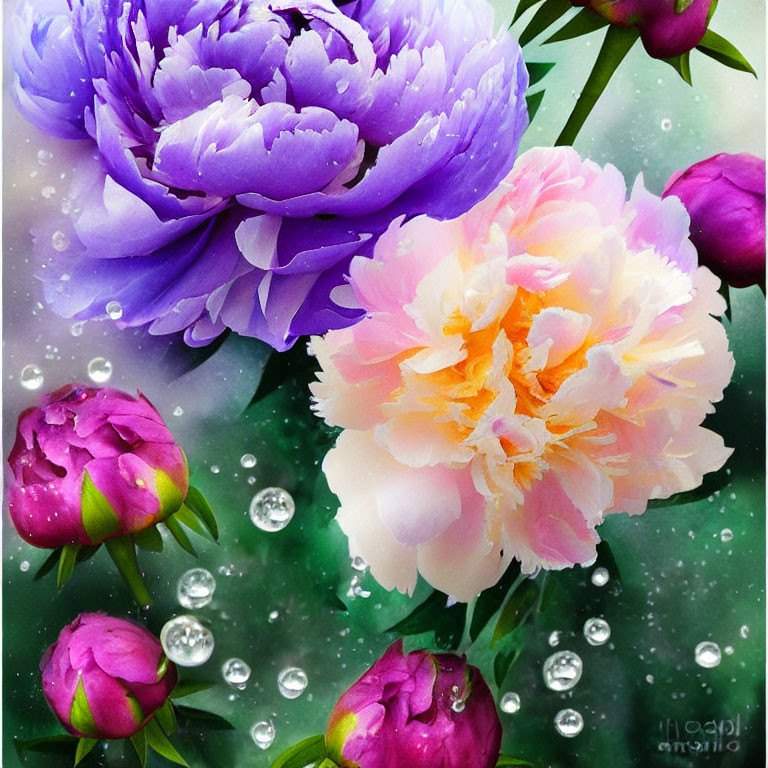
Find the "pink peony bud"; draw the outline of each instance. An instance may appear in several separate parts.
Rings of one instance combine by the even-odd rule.
[[[44,694],[49,705],[67,731],[77,736],[101,739],[115,739],[129,737],[141,730],[167,700],[177,681],[175,665],[165,657],[159,640],[145,629],[129,621],[97,613],[83,613],[62,629],[56,642],[46,650],[40,664]]]
[[[189,472],[184,455],[152,404],[142,395],[135,397],[111,388],[100,389],[68,385],[42,398],[40,406],[26,410],[19,418],[16,440],[8,459],[13,477],[8,494],[11,517],[20,536],[35,547],[54,548],[72,543],[96,545],[109,538],[139,532],[176,512],[184,501],[189,485]]]
[[[706,32],[709,12],[713,0],[571,0],[572,5],[590,8],[616,26],[637,28],[647,52],[653,57],[663,59],[682,55],[697,46]]]
[[[744,287],[756,284],[765,286],[766,248],[765,240],[766,186],[766,161],[747,153],[734,155],[722,153],[695,164],[686,170],[672,175],[667,183],[663,196],[676,196],[682,201],[691,218],[690,237],[698,251],[700,263],[708,267],[723,280],[734,287]]]
[[[338,701],[329,720],[326,736],[329,757],[343,768],[415,768],[422,765],[437,768],[494,768],[499,756],[502,729],[491,693],[477,668],[467,664],[465,659],[451,654],[431,654],[422,650],[403,655],[402,640],[397,640],[385,653]]]

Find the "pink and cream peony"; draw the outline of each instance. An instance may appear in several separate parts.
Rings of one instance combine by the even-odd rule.
[[[590,562],[595,557],[596,527],[611,512],[643,513],[648,501],[697,487],[706,473],[720,468],[731,453],[719,436],[700,425],[729,382],[734,365],[723,326],[713,317],[725,311],[717,277],[698,263],[685,210],[677,199],[652,196],[638,179],[629,197],[619,170],[582,160],[572,149],[534,149],[519,159],[510,176],[493,194],[459,219],[440,223],[425,217],[395,222],[379,242],[373,259],[357,258],[351,264],[349,292],[368,314],[358,325],[311,339],[322,370],[312,388],[319,416],[345,429],[323,463],[327,478],[341,505],[337,519],[350,541],[350,553],[363,557],[382,586],[411,592],[419,573],[437,588],[465,601],[495,583],[513,558],[519,558],[524,572]]]

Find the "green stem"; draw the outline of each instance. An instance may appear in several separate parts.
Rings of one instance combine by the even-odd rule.
[[[119,537],[106,539],[104,543],[110,556],[114,562],[123,578],[131,590],[137,603],[142,606],[151,604],[151,599],[144,582],[138,565],[134,543],[130,536]]]
[[[615,71],[639,37],[638,32],[633,28],[623,28],[611,25],[608,30],[595,64],[573,111],[560,135],[555,142],[555,146],[572,145],[585,122]]]

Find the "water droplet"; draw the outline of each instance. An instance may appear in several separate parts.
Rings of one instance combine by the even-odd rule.
[[[605,644],[611,636],[611,630],[607,621],[601,618],[590,618],[585,623],[583,629],[584,636],[588,643],[593,646],[599,646]]]
[[[183,408],[180,406],[176,406],[173,410],[173,416],[178,417],[183,416],[184,412]]]
[[[342,78],[337,81],[336,85],[336,89],[339,94],[343,94],[348,90],[350,83],[347,78]]]
[[[162,628],[160,638],[163,649],[170,660],[183,667],[195,667],[204,664],[212,655],[214,648],[214,639],[212,634],[196,617],[189,615],[182,615],[169,620]]]
[[[296,667],[289,667],[284,669],[279,673],[277,681],[279,690],[282,696],[288,699],[295,699],[302,695],[308,684],[308,679],[306,674],[303,669]]]
[[[724,528],[720,533],[720,538],[723,543],[727,543],[733,539],[733,534],[732,530],[728,528]]]
[[[350,560],[351,567],[355,570],[360,571],[365,571],[368,566],[367,562],[362,557],[358,556],[353,556]]]
[[[697,645],[695,649],[695,657],[696,663],[705,668],[713,668],[719,665],[722,659],[720,647],[715,643],[708,640]]]
[[[94,382],[98,384],[103,384],[109,381],[112,375],[113,369],[112,362],[103,357],[95,357],[87,364],[87,373],[89,378]]]
[[[556,691],[564,691],[572,689],[581,678],[583,666],[581,658],[574,652],[567,650],[554,653],[545,660],[543,667],[543,675],[547,687]]]
[[[279,612],[276,610],[274,610],[269,613],[268,620],[269,623],[274,623],[277,619],[279,616]]]
[[[52,152],[42,149],[37,152],[38,161],[40,165],[46,165],[50,163],[54,156]]]
[[[69,246],[69,241],[66,235],[62,231],[58,230],[53,233],[51,240],[52,245],[55,250],[61,252],[66,250]]]
[[[559,711],[555,717],[554,721],[556,731],[562,736],[569,738],[577,736],[582,730],[584,725],[584,721],[582,715],[575,710],[569,708]]]
[[[512,714],[517,712],[520,710],[521,704],[520,696],[514,692],[507,692],[502,697],[500,703],[500,707],[502,711],[508,714]]]
[[[252,738],[257,746],[263,750],[268,749],[274,741],[275,737],[275,728],[272,721],[261,721],[252,726],[250,733]]]
[[[252,486],[256,484],[257,480],[257,478],[256,477],[251,475],[252,476],[248,476],[247,481],[248,485]]]
[[[30,562],[26,560],[22,560],[20,564],[20,571],[23,572],[27,572],[30,568]]]
[[[215,579],[209,571],[203,568],[194,568],[185,572],[177,582],[177,600],[184,607],[188,609],[197,609],[207,606],[212,600],[216,587]]]
[[[119,302],[113,300],[106,304],[105,310],[110,319],[115,320],[119,320],[123,314],[123,310]]]
[[[650,684],[653,684],[655,680],[654,676],[652,674],[648,674],[645,678],[646,682]]]
[[[274,532],[284,529],[290,523],[295,511],[295,505],[292,497],[288,492],[280,488],[272,487],[260,490],[251,501],[249,512],[253,524],[263,531]]]
[[[593,572],[591,576],[591,581],[594,586],[601,587],[605,586],[608,582],[610,578],[609,572],[606,568],[602,567],[597,567]]]
[[[668,118],[664,118],[661,122],[661,129],[666,132],[670,131],[672,128],[672,121]]]
[[[20,377],[21,386],[25,389],[32,391],[40,389],[44,382],[44,378],[42,370],[36,365],[32,364],[28,364],[21,370]]]
[[[451,710],[456,713],[461,713],[465,710],[466,706],[466,702],[462,699],[454,699],[451,704]]]
[[[726,655],[733,655],[734,651],[734,650],[733,646],[728,645],[730,646],[725,646],[724,649],[723,649]]]
[[[746,625],[742,625],[739,631],[741,638],[746,639],[750,636],[749,635],[750,631],[748,626]]]
[[[55,187],[49,185],[42,188],[41,194],[44,199],[51,199],[55,196],[56,192]]]
[[[84,321],[80,321],[71,325],[70,332],[73,337],[78,337],[82,335],[84,329],[85,323]]]
[[[256,457],[253,454],[247,453],[241,456],[240,461],[241,466],[248,469],[252,468],[256,465],[257,461]]]
[[[251,669],[247,663],[240,659],[236,658],[231,658],[222,665],[222,675],[225,681],[230,685],[240,690],[244,689],[251,675]]]
[[[356,597],[367,598],[371,596],[371,592],[365,589],[361,584],[360,578],[358,576],[354,576],[350,582],[350,586],[347,592],[347,596],[352,598]]]
[[[220,468],[219,466],[214,464],[210,466],[210,470],[212,474],[219,474],[220,472]]]
[[[555,647],[560,644],[561,635],[561,631],[553,631],[548,638],[548,643],[551,647]]]

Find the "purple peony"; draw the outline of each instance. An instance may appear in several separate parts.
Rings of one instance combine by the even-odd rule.
[[[589,7],[613,24],[624,27],[637,27],[645,48],[652,57],[661,59],[675,57],[690,51],[699,44],[706,31],[712,0],[571,0],[572,5]]]
[[[101,739],[115,739],[129,737],[141,730],[167,700],[177,681],[175,665],[165,657],[160,642],[147,630],[129,621],[96,613],[83,613],[62,629],[56,642],[47,649],[40,663],[44,696],[54,713],[68,732],[77,736]]]
[[[469,768],[494,768],[499,757],[502,729],[491,693],[477,668],[467,665],[465,658],[450,654],[431,654],[425,651],[416,651],[404,656],[401,640],[397,640],[385,653],[338,701],[329,720],[326,736],[329,757],[343,768]]]
[[[43,254],[46,297],[61,315],[81,319],[103,316],[106,302],[117,301],[122,307],[121,327],[147,325],[153,335],[184,331],[188,344],[203,345],[228,328],[286,350],[298,336],[349,326],[363,315],[344,279],[352,256],[370,254],[377,238],[398,215],[426,214],[442,219],[458,216],[486,196],[511,169],[527,119],[524,95],[528,80],[518,44],[505,32],[494,34],[493,12],[486,0],[209,0],[25,0],[13,21],[15,97],[21,111],[41,128],[60,137],[87,140],[65,209],[69,214],[55,230],[45,224],[35,232],[37,249]]]
[[[36,547],[54,548],[72,543],[96,545],[109,538],[139,532],[175,513],[184,501],[189,486],[189,474],[185,456],[158,413],[144,396],[135,397],[111,388],[98,389],[69,385],[42,398],[40,406],[26,410],[19,417],[16,439],[8,460],[13,478],[8,491],[11,518],[20,536]]]
[[[686,170],[674,174],[667,183],[663,196],[676,196],[682,201],[691,218],[690,237],[697,249],[700,263],[708,267],[720,278],[735,288],[758,284],[765,287],[766,251],[766,160],[747,153],[733,155],[722,153],[695,164]]]

